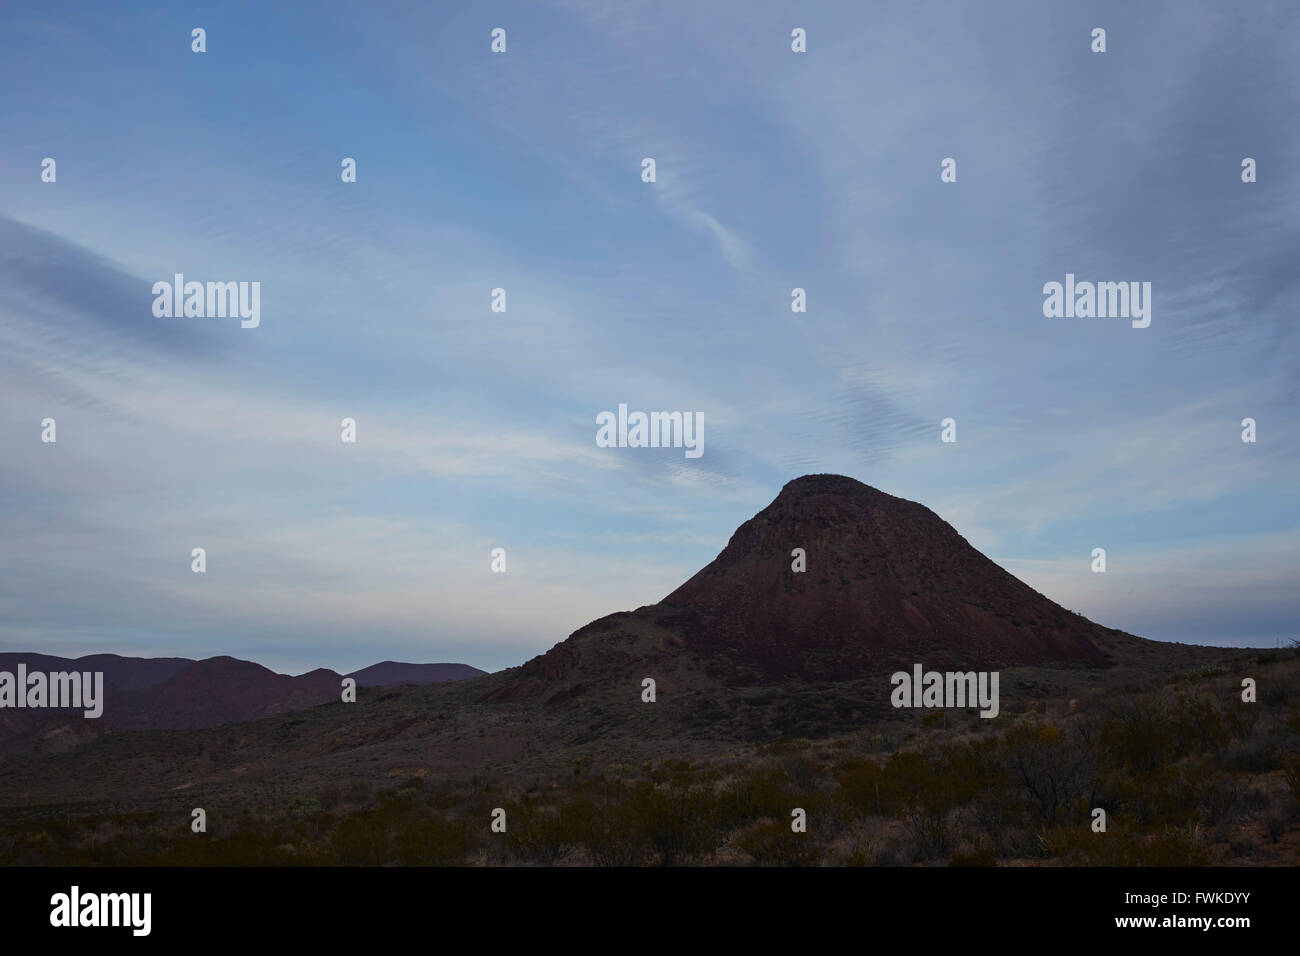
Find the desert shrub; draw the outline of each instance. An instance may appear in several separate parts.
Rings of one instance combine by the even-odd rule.
[[[1251,737],[1254,733],[1262,712],[1258,705],[1241,702],[1239,697],[1234,697],[1222,710],[1224,727],[1232,740],[1245,740]]]
[[[1232,840],[1229,847],[1232,854],[1236,857],[1246,859],[1252,858],[1258,854],[1259,848],[1256,842],[1248,837],[1241,837]]]
[[[645,854],[636,823],[631,810],[621,805],[602,805],[589,800],[584,800],[570,807],[574,819],[584,818],[586,822],[586,832],[584,841],[594,862],[602,866],[630,866],[641,862]]]
[[[1210,826],[1216,826],[1230,820],[1241,803],[1241,793],[1239,780],[1234,774],[1222,773],[1210,773],[1196,782],[1197,804],[1204,822]]]
[[[346,791],[346,800],[355,805],[363,805],[372,801],[376,789],[373,782],[365,779],[354,779],[348,785]]]
[[[573,849],[583,845],[587,839],[586,823],[589,818],[586,802],[574,802],[555,808],[543,808],[534,804],[525,806],[512,817],[512,824],[507,833],[507,846],[519,856],[547,865],[557,862]]]
[[[374,866],[389,862],[389,841],[386,815],[382,811],[370,810],[355,814],[341,821],[330,836],[330,842],[339,862],[344,865]]]
[[[1287,827],[1287,822],[1285,817],[1280,813],[1275,812],[1267,815],[1264,821],[1265,830],[1271,842],[1278,843],[1285,832]]]
[[[919,858],[924,859],[941,853],[949,847],[952,837],[948,824],[948,814],[968,795],[965,791],[965,781],[939,763],[932,763],[920,754],[903,753],[892,755],[885,765],[885,773],[891,782],[890,803],[901,807],[903,819],[914,841]]]
[[[297,819],[316,819],[324,814],[324,809],[318,801],[311,799],[295,799],[288,806],[285,812],[289,817]]]
[[[1300,805],[1300,757],[1290,756],[1284,761],[1284,778],[1288,786],[1292,800]]]
[[[727,830],[748,824],[765,817],[786,818],[793,807],[802,806],[807,810],[809,802],[818,803],[821,797],[807,791],[801,792],[794,787],[786,770],[778,765],[765,765],[738,777],[712,801],[712,819],[718,828]]]
[[[1112,819],[1107,833],[1094,833],[1088,824],[1045,829],[1040,835],[1040,844],[1044,855],[1058,857],[1066,864],[1092,866],[1146,866],[1163,867],[1206,866],[1211,862],[1209,851],[1193,827],[1165,827],[1145,836],[1131,822]]]
[[[1197,805],[1198,789],[1202,780],[1213,771],[1208,764],[1185,767],[1171,764],[1157,767],[1139,775],[1120,771],[1109,777],[1109,790],[1113,807],[1120,807],[1133,814],[1142,826],[1174,826],[1193,823],[1198,818]]]
[[[1279,767],[1281,763],[1281,755],[1277,742],[1268,739],[1238,740],[1228,748],[1224,762],[1229,769],[1241,772],[1256,773],[1268,772]]]
[[[817,790],[823,773],[823,766],[821,761],[814,759],[813,755],[806,751],[801,753],[783,755],[776,764],[785,775],[789,788],[801,793],[808,794]]]
[[[158,865],[194,866],[265,866],[290,865],[296,862],[292,853],[286,852],[272,835],[249,828],[239,828],[224,838],[205,835],[189,835],[173,838],[155,858]]]
[[[788,823],[777,820],[763,820],[738,833],[733,839],[733,843],[749,855],[760,865],[799,866],[813,865],[819,854],[819,848],[811,833],[798,833],[793,831]]]
[[[949,862],[949,867],[987,867],[996,866],[996,858],[991,847],[981,846],[973,848],[969,848],[955,852]]]
[[[1148,837],[1135,841],[1131,857],[1125,860],[1125,865],[1162,867],[1207,866],[1211,861],[1208,849],[1190,828],[1170,827]]]
[[[1240,718],[1231,719],[1208,696],[1180,696],[1174,709],[1172,718],[1179,726],[1179,733],[1175,735],[1177,748],[1183,752],[1207,752],[1220,753],[1233,737],[1240,737],[1242,729]]]
[[[419,793],[419,785],[418,780],[414,786],[409,783],[397,788],[381,791],[377,796],[377,806],[389,814],[400,814],[417,809]]]
[[[1171,679],[1171,683],[1186,681],[1204,680],[1223,675],[1229,672],[1225,665],[1217,664],[1215,665],[1207,665],[1176,675]]]
[[[955,810],[974,801],[995,799],[1002,772],[990,758],[994,742],[982,743],[970,746],[950,747],[929,756],[913,752],[893,753],[883,765],[869,759],[841,764],[836,774],[841,802],[860,812],[903,819],[909,831],[915,858],[925,859],[943,852],[953,840],[951,816]]]
[[[869,758],[843,765],[836,775],[841,797],[849,806],[861,812],[880,815],[890,815],[895,809],[897,790],[894,784],[886,775],[882,766]]]
[[[624,805],[624,823],[631,828],[642,844],[651,850],[660,865],[674,865],[689,857],[703,853],[714,846],[714,832],[711,803],[705,791],[695,788],[658,787],[646,780],[634,786]]]
[[[680,760],[668,760],[651,769],[648,774],[648,778],[652,783],[678,788],[691,786],[695,782],[699,771],[688,762]]]
[[[404,865],[448,865],[462,862],[475,844],[468,822],[463,819],[430,816],[410,821],[398,827],[392,836],[389,846],[389,851],[394,862]]]
[[[1090,803],[1096,788],[1095,757],[1089,742],[1077,733],[1069,733],[1054,725],[1017,724],[1006,731],[1001,739],[998,756],[1010,777],[1013,791],[1032,819],[1048,827],[1055,825],[1063,812],[1080,810],[1081,804]]]
[[[1135,705],[1122,715],[1112,717],[1102,728],[1099,742],[1107,765],[1138,774],[1150,772],[1167,765],[1179,756],[1180,728],[1170,713],[1149,705]]]
[[[879,846],[878,841],[874,835],[861,824],[850,827],[848,834],[836,857],[836,862],[840,865],[854,867],[872,866],[876,864]]]

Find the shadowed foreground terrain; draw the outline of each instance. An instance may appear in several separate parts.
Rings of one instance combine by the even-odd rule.
[[[1294,865],[1300,857],[1300,761],[1300,662],[1287,650],[1229,659],[1164,678],[1135,662],[1123,684],[1047,668],[1006,671],[1002,717],[985,721],[971,712],[911,711],[843,735],[752,743],[665,739],[587,729],[564,743],[538,705],[456,702],[471,688],[404,688],[373,702],[358,722],[333,706],[207,731],[113,734],[87,750],[7,765],[0,818],[0,859],[6,864],[127,864],[784,863],[788,864],[1045,863],[1181,865],[1211,863]],[[1258,680],[1260,703],[1240,703],[1241,674]],[[190,833],[190,810],[199,805],[208,811],[209,833]],[[792,834],[788,821],[794,806],[808,811],[808,833]],[[507,810],[507,834],[491,833],[488,820],[494,807]],[[1107,808],[1108,833],[1090,832],[1091,808]]]
[[[10,756],[0,766],[0,864],[1045,864],[1188,865],[1211,863],[1294,865],[1300,855],[1300,662],[1294,650],[1249,651],[1156,643],[1097,625],[1051,602],[981,556],[930,510],[838,476],[812,476],[788,484],[772,505],[738,530],[720,557],[661,603],[596,621],[524,666],[448,684],[365,688],[354,705],[333,702],[249,722],[182,730],[112,730],[87,741]],[[1000,713],[985,720],[973,709],[894,709],[889,675],[916,662],[930,668],[1000,671]],[[809,570],[792,574],[790,552],[805,548]],[[190,832],[192,809],[207,811],[207,833]],[[1091,830],[1093,808],[1107,811],[1106,833]],[[806,811],[807,833],[791,831],[793,809]],[[1257,702],[1242,701],[1242,679],[1256,681]],[[489,827],[496,807],[507,814],[504,834]],[[656,681],[656,701],[642,702],[642,680]]]

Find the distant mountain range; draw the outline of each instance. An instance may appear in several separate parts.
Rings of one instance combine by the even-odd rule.
[[[105,702],[102,717],[96,720],[77,719],[68,724],[68,711],[0,708],[0,746],[9,751],[25,750],[21,739],[35,735],[48,735],[56,724],[64,741],[73,744],[109,728],[123,730],[163,730],[196,729],[247,721],[339,700],[344,676],[355,678],[359,687],[383,687],[400,684],[432,684],[465,679],[487,673],[469,665],[450,663],[418,664],[384,661],[345,675],[323,668],[296,676],[278,674],[254,662],[223,656],[199,660],[180,658],[135,658],[103,653],[72,659],[35,653],[0,652],[0,671],[14,672],[22,662],[29,672],[103,672]]]

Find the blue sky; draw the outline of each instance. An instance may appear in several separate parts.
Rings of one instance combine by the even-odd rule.
[[[512,4],[5,4],[0,21],[0,569],[0,650],[248,657],[280,670],[351,669],[382,659],[458,660],[492,670],[524,661],[599,615],[656,602],[721,550],[733,530],[799,474],[837,471],[933,508],[987,555],[1068,608],[1154,639],[1267,646],[1300,635],[1296,300],[1300,270],[1300,10],[1291,3],[545,3]],[[1042,285],[1065,277],[1152,282],[1153,322],[1044,318]],[[152,284],[180,272],[197,281],[260,281],[262,323],[152,316]],[[706,450],[597,448],[595,415],[618,407],[702,412]],[[339,442],[341,418],[358,420],[357,444]],[[191,548],[207,549],[208,573],[190,573]],[[508,573],[490,573],[491,548],[507,549]],[[1092,548],[1107,548],[1108,573],[1090,573]],[[1258,443],[1240,442],[1241,418],[1257,419]],[[340,182],[341,158],[357,159],[357,183]],[[42,418],[57,419],[58,443],[40,442]],[[957,159],[957,183],[940,183],[942,158]],[[1240,161],[1257,159],[1258,183],[1241,183]],[[808,53],[790,52],[792,28],[807,30]],[[507,30],[507,53],[490,53],[492,28]],[[790,312],[793,287],[807,289],[808,312]],[[641,158],[656,158],[657,183],[641,182]],[[507,289],[508,312],[489,311],[494,287]],[[57,160],[57,183],[40,182],[42,158]],[[944,417],[957,420],[957,443],[939,442]],[[207,30],[207,53],[190,52],[193,27]],[[1095,26],[1107,29],[1107,53],[1089,51]]]

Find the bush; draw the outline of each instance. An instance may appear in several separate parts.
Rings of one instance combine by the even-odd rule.
[[[435,817],[410,821],[398,829],[391,840],[391,853],[395,861],[403,865],[445,865],[463,862],[475,843],[465,821]]]
[[[987,867],[996,866],[996,860],[993,850],[989,847],[980,847],[964,851],[955,852],[949,862],[949,867]]]
[[[802,866],[812,865],[818,856],[818,847],[809,833],[795,833],[788,824],[778,821],[765,820],[753,825],[736,836],[732,841],[761,865]]]
[[[688,857],[700,854],[713,848],[713,829],[710,802],[702,790],[681,788],[658,787],[647,781],[635,786],[624,807],[623,824],[629,827],[641,844],[650,848],[661,865],[673,865]]]
[[[1289,756],[1284,763],[1284,777],[1288,786],[1293,801],[1300,805],[1300,758]]]
[[[1164,867],[1205,866],[1210,864],[1210,854],[1194,827],[1165,827],[1145,836],[1130,821],[1112,820],[1107,832],[1095,834],[1088,825],[1051,828],[1040,833],[1040,845],[1044,855],[1058,857],[1066,864],[1092,866],[1145,866]]]
[[[1053,725],[1018,724],[1010,728],[1003,736],[997,756],[1010,775],[1019,799],[1033,820],[1047,826],[1055,826],[1061,814],[1069,810],[1085,809],[1078,804],[1092,802],[1097,788],[1094,753],[1086,738]]]
[[[387,825],[383,813],[376,811],[364,811],[342,820],[329,839],[340,863],[347,865],[374,866],[389,862]]]

